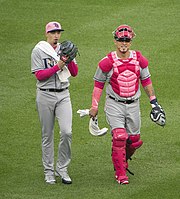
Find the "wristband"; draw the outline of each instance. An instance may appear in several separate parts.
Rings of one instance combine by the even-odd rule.
[[[156,107],[157,106],[158,106],[157,98],[154,99],[150,101],[152,108]]]
[[[150,101],[151,101],[157,98],[155,97],[157,96],[151,96],[149,97]]]

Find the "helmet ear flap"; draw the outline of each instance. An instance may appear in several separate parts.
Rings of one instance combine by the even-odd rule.
[[[118,38],[116,34],[116,30],[115,29],[112,33],[115,40],[116,40],[117,42]]]

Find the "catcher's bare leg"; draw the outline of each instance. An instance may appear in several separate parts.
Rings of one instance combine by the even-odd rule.
[[[115,171],[115,177],[118,183],[121,184],[128,184],[128,177],[126,174],[126,141],[128,137],[128,135],[125,129],[123,128],[115,128],[117,129],[113,129],[112,132],[113,139],[112,140],[112,161],[114,165]]]

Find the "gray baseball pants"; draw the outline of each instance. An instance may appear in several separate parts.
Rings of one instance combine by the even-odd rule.
[[[111,130],[118,128],[125,128],[128,134],[131,135],[135,135],[140,133],[141,122],[140,113],[140,107],[139,100],[136,100],[134,103],[130,104],[125,104],[121,102],[116,102],[115,100],[111,99],[107,96],[106,95],[106,100],[105,109],[106,117],[107,121],[111,128]]]
[[[60,137],[58,149],[58,154],[56,166],[56,170],[66,170],[71,160],[71,152],[72,130],[72,107],[71,103],[69,90],[67,89],[61,92],[54,92],[42,91],[37,88],[36,103],[38,112],[42,130],[42,161],[44,168],[44,175],[54,175],[54,129],[55,119],[57,119],[60,130]]]

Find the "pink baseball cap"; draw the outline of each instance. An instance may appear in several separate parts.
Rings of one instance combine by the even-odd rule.
[[[56,22],[49,22],[46,26],[46,33],[57,30],[62,31],[64,31],[64,29],[62,29],[60,23]]]

